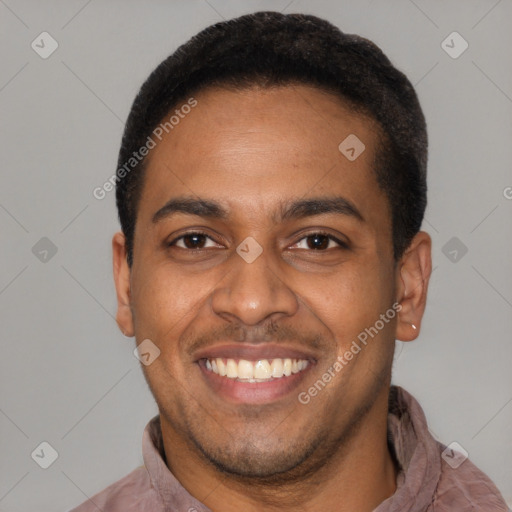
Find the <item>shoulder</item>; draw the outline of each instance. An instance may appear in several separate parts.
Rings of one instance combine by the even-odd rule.
[[[98,512],[98,510],[102,510],[110,512],[133,512],[145,510],[151,510],[155,512],[162,511],[160,499],[151,484],[150,478],[145,466],[141,466],[100,492],[96,494],[80,505],[68,512]]]
[[[457,510],[461,512],[483,510],[491,512],[505,512],[509,510],[500,492],[490,479],[467,458],[459,467],[451,467],[445,460],[441,458],[441,476],[438,483],[433,503],[433,511],[438,512]],[[438,442],[441,452],[447,447]]]

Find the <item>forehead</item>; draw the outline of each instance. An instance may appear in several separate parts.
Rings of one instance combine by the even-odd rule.
[[[178,122],[162,139],[148,156],[139,214],[147,218],[172,197],[184,195],[216,200],[225,203],[228,210],[242,209],[246,212],[270,213],[271,203],[282,204],[283,199],[331,194],[348,196],[363,209],[372,208],[380,216],[387,207],[374,175],[374,161],[380,132],[376,122],[352,110],[336,96],[311,86],[291,85],[268,88],[251,88],[235,91],[218,88],[207,89],[194,96],[198,104]],[[346,145],[358,152],[365,148],[355,160],[347,159]]]

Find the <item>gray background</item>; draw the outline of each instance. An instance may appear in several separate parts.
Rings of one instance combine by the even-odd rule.
[[[430,135],[429,204],[424,227],[432,236],[434,267],[427,310],[419,340],[408,344],[398,342],[394,380],[416,396],[425,410],[432,432],[447,444],[456,440],[470,453],[470,458],[494,480],[507,499],[512,504],[512,239],[512,104],[512,0],[234,1],[207,0],[158,2],[85,0],[38,1],[0,0],[1,46],[0,112],[2,133],[0,205],[0,321],[2,338],[0,416],[0,511],[45,512],[70,509],[142,464],[141,437],[144,426],[157,410],[133,353],[134,340],[123,338],[114,321],[116,304],[111,269],[111,235],[118,229],[113,192],[100,202],[91,193],[114,172],[123,124],[136,91],[151,70],[179,44],[210,23],[256,10],[316,13],[349,32],[373,39],[416,86],[426,116]],[[50,442],[60,456],[47,470],[41,469],[30,456],[41,441]],[[49,32],[60,46],[48,59],[42,59],[30,46],[43,30]],[[470,46],[457,60],[449,56],[440,45],[453,30],[459,32]],[[58,248],[56,254],[44,253],[46,241],[32,249],[45,236]]]

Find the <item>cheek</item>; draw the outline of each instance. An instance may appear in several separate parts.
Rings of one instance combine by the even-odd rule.
[[[347,267],[332,275],[321,277],[317,276],[301,279],[301,284],[297,283],[297,292],[302,295],[304,302],[333,335],[340,345],[344,346],[351,343],[361,331],[375,323],[381,313],[385,312],[391,305],[387,289],[390,285],[389,278],[384,279],[376,266],[355,266]]]
[[[132,304],[135,311],[135,328],[142,336],[159,338],[171,334],[173,330],[179,329],[180,322],[195,309],[203,297],[204,290],[208,289],[207,285],[196,287],[198,279],[185,278],[177,273],[163,267],[153,269],[148,266],[144,271],[134,276],[132,288],[133,292],[132,299]]]
[[[147,338],[155,341],[163,353],[176,355],[183,347],[177,342],[189,326],[196,321],[213,321],[209,300],[216,287],[223,282],[222,278],[226,271],[220,268],[194,272],[178,269],[165,262],[160,261],[152,264],[147,259],[145,264],[133,274],[132,283],[133,290],[132,301],[134,312],[135,335],[138,341]]]

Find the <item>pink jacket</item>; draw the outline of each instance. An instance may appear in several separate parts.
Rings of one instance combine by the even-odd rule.
[[[401,468],[397,480],[397,489],[395,494],[380,504],[373,512],[477,512],[505,512],[509,510],[501,494],[489,478],[473,465],[468,459],[464,460],[455,452],[435,440],[428,430],[425,416],[418,402],[401,387],[391,386],[388,425],[389,439]],[[162,457],[163,447],[159,416],[155,416],[146,426],[143,436],[143,454],[144,464],[70,512],[134,512],[212,512],[193,497],[183,488],[166,466]]]

